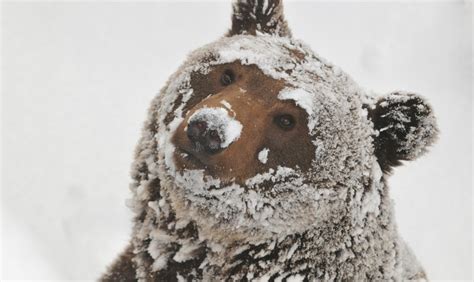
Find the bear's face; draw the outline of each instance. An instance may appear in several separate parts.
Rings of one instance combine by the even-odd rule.
[[[421,155],[436,137],[436,125],[431,109],[421,97],[407,93],[393,93],[380,98],[371,97],[338,68],[324,60],[299,41],[292,39],[283,18],[280,1],[271,1],[265,12],[273,15],[254,15],[265,6],[248,7],[254,2],[238,1],[234,9],[233,27],[230,34],[193,52],[188,59],[172,77],[152,105],[148,129],[141,145],[145,150],[145,162],[149,172],[145,179],[160,177],[177,218],[194,220],[202,233],[225,240],[258,240],[278,234],[293,234],[317,227],[330,227],[346,218],[363,223],[367,216],[377,216],[383,192],[382,171],[387,171],[402,160],[411,160]],[[252,25],[247,21],[258,21]]]
[[[243,65],[237,62],[215,66],[208,74],[193,73],[190,83],[196,99],[190,103],[184,119],[178,127],[172,139],[176,149],[174,156],[178,170],[182,172],[191,169],[202,169],[209,175],[226,183],[234,182],[243,185],[248,178],[278,166],[296,168],[306,171],[310,168],[315,149],[308,132],[308,114],[292,101],[278,98],[279,93],[285,88],[285,81],[277,80],[266,75],[254,65]]]
[[[158,145],[167,183],[173,187],[170,197],[178,216],[194,219],[201,229],[218,236],[256,239],[278,233],[292,233],[299,232],[347,214],[349,209],[345,198],[349,187],[355,191],[362,191],[371,184],[370,177],[380,177],[374,168],[375,160],[372,143],[374,129],[363,106],[364,95],[354,83],[340,70],[316,56],[310,49],[295,40],[264,35],[258,36],[239,35],[221,39],[193,53],[187,62],[176,72],[163,92],[158,107]]]

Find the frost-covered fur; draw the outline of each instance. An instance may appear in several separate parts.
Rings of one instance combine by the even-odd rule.
[[[269,30],[255,26],[257,33],[236,32],[193,52],[153,101],[136,153],[132,174],[134,180],[131,186],[133,197],[129,204],[136,214],[131,247],[103,278],[103,280],[137,279],[145,281],[194,280],[283,280],[293,281],[310,280],[395,280],[424,278],[425,274],[408,247],[397,233],[385,172],[400,160],[411,160],[424,153],[435,137],[437,131],[432,111],[420,96],[398,92],[379,98],[372,97],[359,87],[342,71],[320,57],[299,41],[292,39],[283,18],[280,1],[263,1],[237,1],[234,9],[242,19],[241,11],[253,8],[245,5],[274,6],[282,23]],[[170,140],[186,114],[184,110],[194,93],[190,83],[192,73],[207,74],[214,66],[235,62],[256,66],[268,77],[284,81],[286,86],[277,97],[282,100],[291,100],[308,114],[308,131],[315,149],[310,170],[279,166],[249,178],[243,183],[224,182],[210,176],[203,170],[178,170],[174,161],[175,144]]]

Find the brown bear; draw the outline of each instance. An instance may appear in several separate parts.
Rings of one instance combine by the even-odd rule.
[[[135,214],[133,233],[130,244],[125,251],[103,276],[102,281],[158,281],[231,280],[282,281],[347,280],[401,280],[426,278],[424,271],[397,232],[387,181],[391,168],[406,160],[412,160],[423,154],[437,136],[436,122],[431,108],[422,97],[412,93],[395,92],[379,97],[371,97],[345,73],[316,54],[300,41],[293,39],[283,15],[283,8],[280,0],[236,0],[233,7],[232,27],[226,36],[193,52],[153,101],[137,148],[132,171],[133,182],[131,188],[133,195],[130,205]]]

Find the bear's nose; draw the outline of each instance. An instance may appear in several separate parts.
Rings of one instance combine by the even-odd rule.
[[[209,129],[207,123],[204,121],[193,121],[188,124],[187,132],[186,132],[189,139],[193,144],[194,150],[198,152],[215,153],[220,149],[221,145],[221,140],[217,131],[216,130]]]

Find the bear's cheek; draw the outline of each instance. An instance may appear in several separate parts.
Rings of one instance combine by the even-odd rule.
[[[265,143],[269,149],[267,167],[277,168],[278,166],[299,169],[304,172],[305,172],[311,168],[311,164],[315,154],[315,148],[310,139],[309,136],[295,132],[295,134],[286,138],[282,138],[276,134],[274,135],[270,134],[266,136],[268,140]]]
[[[315,155],[315,147],[309,134],[308,125],[308,120],[307,115],[304,110],[296,106],[289,107],[286,103],[284,108],[277,111],[277,112],[290,113],[295,117],[296,123],[295,127],[289,131],[283,130],[274,124],[269,124],[264,133],[263,147],[268,148],[266,167],[270,168],[275,168],[279,166],[284,167],[297,168],[304,172],[310,169]]]

